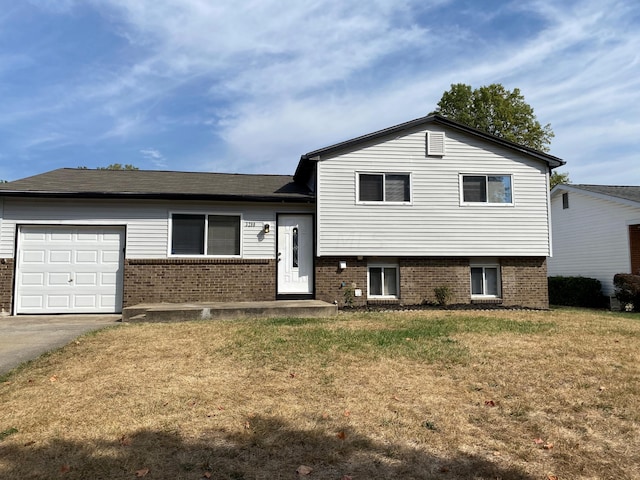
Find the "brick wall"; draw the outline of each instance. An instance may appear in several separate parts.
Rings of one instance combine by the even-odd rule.
[[[337,300],[339,306],[344,306],[346,289],[353,288],[362,289],[362,297],[353,297],[353,306],[360,306],[366,304],[367,286],[367,260],[359,260],[355,257],[319,257],[315,259],[315,282],[316,299],[332,303]],[[339,269],[339,261],[346,261],[348,267],[343,270]],[[342,285],[344,281],[345,286]]]
[[[4,312],[5,314],[12,313],[12,298],[13,286],[14,264],[14,260],[9,258],[0,260],[0,312]]]
[[[632,274],[639,275],[640,273],[640,225],[630,225],[629,228],[630,253],[631,271]]]
[[[415,258],[407,257],[400,259],[400,287],[401,303],[406,304],[436,303],[434,288],[442,286],[450,287],[452,295],[450,304],[464,304],[470,302],[470,279],[469,260],[465,258],[450,258],[428,257]]]
[[[470,267],[468,258],[414,257],[404,257],[397,260],[400,268],[400,298],[395,302],[405,305],[413,305],[436,302],[434,288],[441,286],[450,286],[452,293],[451,304],[471,304],[470,291]],[[548,308],[548,297],[546,267],[546,258],[542,257],[501,258],[502,288],[502,301],[496,302],[506,306],[521,306],[533,308]],[[353,298],[353,305],[357,306],[380,302],[367,299],[367,264],[374,261],[366,258],[359,260],[355,257],[321,257],[316,259],[316,298],[329,302],[337,301],[340,306],[344,306],[345,299],[343,281],[347,288],[354,286],[362,290],[362,296]],[[347,268],[343,270],[338,269],[339,261],[347,261]],[[375,259],[375,263],[384,262],[384,259]]]
[[[257,301],[276,300],[276,267],[275,260],[259,259],[255,260],[243,259],[127,259],[124,268],[124,285],[123,306],[128,307],[139,303],[156,302]]]
[[[549,307],[548,297],[547,266],[545,257],[507,257],[501,259],[502,285],[502,291],[503,305],[508,306],[520,306],[545,309]]]

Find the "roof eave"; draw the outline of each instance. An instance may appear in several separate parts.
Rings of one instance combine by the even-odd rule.
[[[148,193],[104,192],[66,192],[44,191],[0,191],[0,197],[54,198],[75,198],[98,199],[124,199],[171,200],[223,201],[287,203],[311,203],[315,202],[315,198],[310,195],[260,195],[214,194]]]

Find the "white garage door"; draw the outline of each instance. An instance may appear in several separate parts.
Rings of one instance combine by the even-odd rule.
[[[122,311],[123,248],[124,228],[117,227],[21,226],[19,234],[17,255],[16,296],[16,313],[28,314],[53,313],[117,313]]]

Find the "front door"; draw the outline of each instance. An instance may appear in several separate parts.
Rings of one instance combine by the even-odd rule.
[[[313,228],[314,224],[312,214],[279,214],[277,222],[277,292],[279,297],[290,298],[312,298],[313,294],[314,272],[313,250],[314,240]]]

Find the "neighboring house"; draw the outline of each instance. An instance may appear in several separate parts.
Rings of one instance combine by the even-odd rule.
[[[602,284],[603,294],[610,295],[614,294],[613,278],[616,273],[629,273],[640,274],[640,186],[619,186],[562,184],[555,186],[551,193],[553,257],[548,260],[548,275],[553,276],[581,276],[599,279]]]
[[[0,305],[5,313],[119,312],[124,307],[146,302],[250,301],[308,297],[343,304],[389,303],[418,304],[435,300],[434,287],[450,286],[453,303],[485,302],[547,308],[546,257],[550,254],[549,171],[564,163],[556,157],[508,142],[435,115],[422,118],[302,155],[294,176],[62,169],[0,185]]]

